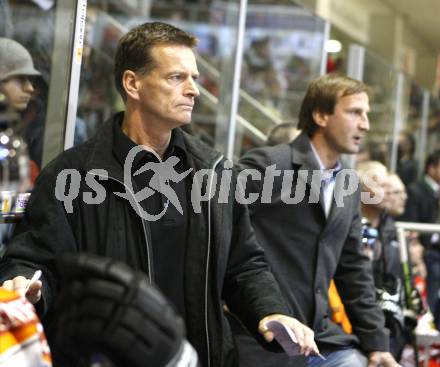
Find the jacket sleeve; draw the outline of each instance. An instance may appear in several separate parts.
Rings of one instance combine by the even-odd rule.
[[[250,204],[248,207],[251,216],[253,212],[254,207],[258,205],[258,202],[261,198],[263,187],[263,180],[265,172],[266,167],[270,166],[270,160],[265,151],[261,149],[254,149],[249,152],[243,156],[237,164],[237,172],[241,172],[245,170],[255,170],[259,172],[261,176],[261,180],[256,180],[249,178],[246,181],[245,185],[243,186],[246,197],[253,193],[257,193],[259,196],[259,200],[254,204],[256,205]]]
[[[8,246],[5,254],[0,263],[0,276],[1,282],[19,275],[30,278],[37,269],[42,269],[42,299],[36,306],[40,316],[44,316],[52,303],[54,292],[57,287],[57,277],[56,260],[58,255],[65,252],[75,251],[76,245],[63,204],[55,196],[55,190],[56,176],[50,164],[39,176],[29,201],[24,218],[19,225],[13,238]]]
[[[258,244],[250,219],[247,207],[234,200],[233,217],[233,230],[231,244],[223,290],[223,296],[230,310],[237,315],[250,332],[258,337],[258,324],[261,319],[270,314],[289,314],[288,308],[280,291],[278,284],[270,270],[263,250]]]
[[[361,246],[361,226],[360,201],[355,198],[356,208],[353,215],[351,228],[345,242],[334,278],[338,291],[339,291],[350,321],[353,327],[353,333],[359,338],[362,349],[367,352],[378,351],[389,351],[389,334],[387,329],[385,329],[385,322],[383,313],[376,303],[375,289],[374,284],[371,261],[363,254]]]

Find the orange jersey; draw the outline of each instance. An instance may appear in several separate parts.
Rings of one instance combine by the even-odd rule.
[[[0,287],[0,367],[51,367],[52,363],[49,348],[43,330],[42,326],[35,312],[33,305],[15,292],[6,290]]]

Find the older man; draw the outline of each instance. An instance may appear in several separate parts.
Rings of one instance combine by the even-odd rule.
[[[233,344],[227,321],[223,315],[223,299],[256,336],[271,341],[274,335],[266,329],[266,321],[279,320],[294,331],[304,354],[318,351],[311,330],[295,319],[282,315],[288,312],[262,251],[257,245],[246,208],[234,200],[234,189],[222,200],[216,195],[197,210],[191,205],[197,171],[218,173],[229,168],[222,156],[178,128],[190,123],[195,100],[199,93],[196,81],[199,75],[193,50],[197,39],[177,28],[163,23],[146,23],[131,30],[120,40],[115,57],[115,83],[125,103],[125,111],[117,114],[105,124],[93,139],[62,154],[42,171],[29,203],[26,218],[27,230],[15,238],[2,263],[1,274],[6,281],[3,286],[24,292],[32,273],[37,269],[43,269],[42,280],[31,283],[26,295],[46,315],[47,325],[55,315],[53,306],[59,286],[59,273],[55,266],[57,256],[65,252],[88,252],[123,261],[135,269],[144,271],[150,282],[154,282],[171,301],[185,321],[189,340],[197,351],[203,366],[234,366],[235,362]],[[58,200],[75,186],[77,191],[74,199],[68,203]],[[201,184],[208,193],[214,193],[217,183],[213,179]],[[56,184],[65,181],[67,176],[72,180],[70,187]],[[165,194],[171,190],[177,194],[178,202]],[[156,190],[161,184],[165,185],[161,191]],[[237,181],[233,173],[232,182]]]

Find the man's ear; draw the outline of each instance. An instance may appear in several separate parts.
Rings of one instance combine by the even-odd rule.
[[[136,73],[130,70],[125,70],[122,77],[122,85],[127,95],[127,97],[129,97],[135,100],[139,100],[139,92],[141,85],[141,84]]]
[[[325,127],[327,126],[328,118],[328,114],[324,113],[320,111],[316,110],[317,111],[313,111],[312,115],[314,120],[317,125],[321,127]]]

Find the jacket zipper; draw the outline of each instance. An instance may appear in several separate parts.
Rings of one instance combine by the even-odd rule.
[[[144,220],[141,218],[146,247],[147,253],[147,270],[148,276],[150,283],[153,283],[153,279],[151,269],[151,252],[148,239]],[[136,200],[135,196],[131,191],[124,183],[117,179],[111,176],[106,177],[98,174],[93,174],[104,179],[109,178],[125,187],[126,192],[130,194],[133,198],[136,203],[137,206],[140,213],[140,206],[138,202]]]
[[[210,367],[211,363],[210,350],[209,331],[208,318],[208,292],[209,270],[210,257],[211,237],[211,199],[208,202],[208,245],[206,258],[205,281],[205,301],[204,299],[205,307],[205,333],[207,346],[207,350],[208,362],[207,367]],[[214,163],[211,169],[214,172],[217,166],[223,158],[223,155],[220,155]],[[212,189],[213,179],[214,175],[211,175],[208,188],[209,190],[208,194],[208,198],[210,198]]]

